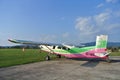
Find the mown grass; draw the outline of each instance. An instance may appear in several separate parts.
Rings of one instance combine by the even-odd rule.
[[[22,50],[23,49],[0,49],[0,67],[5,67],[17,65],[29,63],[35,62],[44,61],[47,54],[48,53],[42,52],[41,53],[39,49],[25,49],[24,53]],[[53,59],[55,56],[52,56]]]
[[[110,56],[120,56],[120,52],[112,52],[111,51]]]
[[[0,49],[0,68],[3,67],[7,67],[11,66],[24,64],[29,63],[37,62],[44,61],[47,54],[48,53],[42,52],[41,53],[39,49],[25,49],[24,53],[22,50],[23,49]],[[113,52],[109,54],[111,55],[109,56],[120,56],[120,52]],[[51,58],[54,59],[57,57],[54,55],[52,55]]]

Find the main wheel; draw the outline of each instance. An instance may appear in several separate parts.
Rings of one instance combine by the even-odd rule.
[[[47,55],[45,59],[47,60],[45,61],[49,61],[51,59],[49,55],[48,56]]]
[[[57,55],[58,58],[61,58],[61,55]]]

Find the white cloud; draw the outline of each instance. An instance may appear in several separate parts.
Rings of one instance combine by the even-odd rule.
[[[78,19],[77,17],[76,23],[77,21],[75,28],[79,30],[83,35],[90,35],[96,33],[96,31],[94,31],[94,27],[95,27],[93,23],[92,22],[92,17],[79,17]]]
[[[88,39],[92,40],[92,39],[98,31],[97,29],[96,31],[96,27],[93,20],[94,20],[93,17],[94,16],[89,16],[87,17],[80,17],[76,19],[76,24],[75,28],[80,32],[78,34],[79,42],[88,42],[89,40]]]
[[[110,19],[111,15],[110,12],[104,12],[102,13],[101,13],[97,15],[94,16],[94,18],[96,22],[97,25],[101,25],[105,24],[106,21]]]
[[[116,17],[114,16],[119,16],[119,11],[114,11],[114,12],[110,10],[106,10],[106,11],[92,16],[80,17],[76,19],[76,23],[75,28],[76,29],[78,30],[80,35],[79,35],[82,40],[82,38],[86,39],[84,38],[89,39],[87,38],[91,39],[92,36],[94,38],[96,35],[101,34],[107,34],[105,33],[109,34],[110,32],[114,32],[115,30],[120,29],[120,25],[119,21],[120,19],[119,19],[120,17]]]
[[[106,0],[107,3],[116,3],[120,0]]]
[[[106,29],[108,30],[112,30],[118,28],[120,28],[120,23],[116,23],[109,25],[110,26]]]
[[[94,34],[98,32],[99,32],[99,31],[103,26],[104,28],[104,25],[108,22],[111,17],[111,13],[108,11],[106,12],[105,12],[92,16],[84,17],[80,17],[76,19],[76,24],[75,28],[79,30],[82,34],[84,34],[88,35],[89,33],[89,35]]]
[[[104,5],[105,4],[101,3],[97,5],[97,8],[100,8],[104,6]]]

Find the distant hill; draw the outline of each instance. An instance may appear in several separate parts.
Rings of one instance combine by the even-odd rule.
[[[0,46],[0,48],[29,48],[27,49],[32,48],[40,48],[38,46],[34,45],[15,45],[13,46]]]
[[[108,42],[107,45],[109,47],[120,47],[120,42]],[[85,46],[93,46],[97,43],[95,42],[91,42],[87,43],[84,43]]]

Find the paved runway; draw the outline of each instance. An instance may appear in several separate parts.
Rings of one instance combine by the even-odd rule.
[[[111,57],[112,61],[111,63],[108,63],[104,61],[97,60],[91,60],[87,61],[83,60],[79,60],[63,59],[55,60],[40,62],[29,64],[22,65],[16,66],[5,68],[0,68],[0,80],[120,80],[120,57]]]

